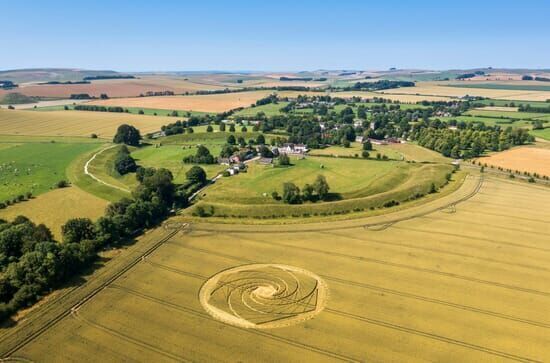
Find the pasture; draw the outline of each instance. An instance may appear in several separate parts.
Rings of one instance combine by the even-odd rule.
[[[540,130],[532,130],[530,133],[534,135],[536,137],[544,139],[550,141],[550,127],[545,128]]]
[[[0,143],[0,201],[11,199],[21,194],[31,193],[35,196],[46,192],[53,188],[58,181],[67,179],[66,168],[78,156],[97,148],[97,144],[91,143],[67,143],[51,142],[49,143]]]
[[[12,352],[13,359],[36,361],[82,361],[92,356],[97,360],[144,361],[166,362],[175,361],[395,361],[545,361],[549,359],[548,279],[550,275],[549,224],[550,191],[542,187],[488,178],[479,185],[477,177],[472,177],[456,192],[418,207],[376,217],[318,224],[280,226],[258,226],[194,223],[180,232],[160,228],[140,238],[138,243],[106,266],[106,270],[88,277],[88,283],[66,296],[54,298],[34,311],[31,321],[44,321],[65,312],[57,322]],[[0,333],[0,346],[7,350],[16,337],[5,328]],[[209,305],[227,313],[221,316],[200,302],[204,294],[211,296]],[[111,279],[110,269],[122,266],[125,258],[133,263]],[[255,323],[256,327],[244,328],[236,323],[236,313],[242,319]],[[283,281],[290,290],[309,295],[282,294]],[[277,328],[269,326],[275,315],[281,320]],[[226,282],[214,296],[210,288]],[[33,325],[23,323],[20,334]],[[280,311],[281,303],[289,307]]]
[[[0,134],[5,135],[59,136],[89,136],[94,133],[100,138],[111,139],[115,134],[118,126],[125,123],[132,125],[139,129],[143,135],[160,130],[161,126],[176,121],[175,117],[169,117],[138,115],[134,115],[122,113],[76,111],[59,111],[43,112],[0,109]]]
[[[490,156],[478,159],[480,162],[497,167],[501,167],[505,169],[511,169],[512,171],[516,171],[535,173],[542,175],[550,176],[550,149],[527,146],[528,147],[519,147],[498,153],[491,154]]]
[[[254,220],[263,219],[273,220],[277,219],[286,220],[290,217],[322,218],[326,216],[356,212],[373,211],[391,201],[404,202],[416,199],[415,196],[428,194],[432,181],[437,188],[446,184],[446,175],[451,173],[452,169],[451,165],[435,164],[425,165],[394,161],[365,160],[356,158],[312,157],[302,159],[292,159],[293,166],[277,167],[272,165],[250,164],[247,172],[230,178],[222,178],[200,195],[200,202],[194,207],[184,213],[190,215],[197,211],[199,205],[209,213],[220,220],[242,218]],[[312,184],[318,174],[325,176],[330,187],[329,202],[308,203],[291,205],[273,199],[271,195],[273,191],[283,194],[283,182],[293,182],[301,189],[306,182]]]

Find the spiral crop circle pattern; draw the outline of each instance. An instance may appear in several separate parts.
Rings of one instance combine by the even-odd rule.
[[[324,281],[316,275],[304,269],[286,265],[276,264],[250,264],[224,270],[213,276],[204,283],[199,292],[200,303],[209,314],[216,319],[231,325],[247,328],[265,329],[281,327],[296,324],[312,318],[323,310],[326,302],[328,290]]]

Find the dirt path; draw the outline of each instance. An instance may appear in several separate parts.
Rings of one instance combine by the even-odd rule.
[[[102,180],[93,174],[89,171],[89,166],[92,161],[99,155],[105,151],[113,148],[119,145],[111,145],[97,152],[85,163],[84,168],[84,173],[92,178],[96,181],[109,187],[117,189],[125,192],[130,193],[130,190],[128,189],[113,185]]]

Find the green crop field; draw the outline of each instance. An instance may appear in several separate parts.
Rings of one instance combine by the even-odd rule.
[[[550,108],[550,102],[538,101],[533,101],[511,100],[488,99],[485,99],[474,102],[487,105],[502,106],[510,106],[513,104],[516,108],[520,105],[526,106],[528,105],[532,107],[546,107]]]
[[[235,117],[255,117],[259,112],[263,112],[266,116],[270,117],[271,116],[278,115],[282,112],[279,110],[289,104],[288,102],[280,102],[276,104],[272,103],[260,106],[252,107],[248,107],[242,110],[235,113],[234,114]]]
[[[20,143],[0,143],[1,147],[0,158],[0,202],[31,191],[33,195],[38,195],[51,189],[58,181],[67,179],[66,168],[78,156],[97,147],[95,143]]]
[[[505,118],[501,118],[481,116],[473,116],[463,115],[465,116],[447,117],[434,117],[444,121],[455,120],[460,121],[467,122],[465,123],[477,122],[485,124],[487,126],[494,126],[509,127],[507,126],[515,127],[519,127],[530,128],[533,121],[515,119]]]
[[[475,110],[470,110],[465,113],[466,115],[479,116],[498,118],[521,119],[531,119],[538,118],[546,116],[544,113],[526,112],[497,111],[478,109],[473,109]]]

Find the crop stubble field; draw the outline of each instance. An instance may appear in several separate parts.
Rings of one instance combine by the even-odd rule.
[[[14,352],[13,357],[32,360],[81,360],[92,355],[98,360],[203,361],[256,361],[260,360],[347,361],[544,361],[550,357],[548,352],[550,320],[546,307],[550,298],[547,282],[550,276],[548,209],[550,191],[541,187],[498,179],[485,179],[480,188],[476,177],[470,177],[456,193],[414,209],[368,219],[327,223],[321,225],[265,226],[194,224],[174,235],[135,265],[38,337]],[[201,305],[198,294],[205,282],[222,271],[256,263],[293,266],[319,276],[326,284],[328,293],[325,308],[309,320],[274,329],[248,329],[222,322],[211,316]],[[232,301],[244,309],[249,298],[276,298],[273,294],[281,280],[277,274],[269,275],[264,270],[243,287],[226,284],[228,297],[215,302],[222,310],[231,311],[223,301]],[[293,314],[314,303],[296,299]],[[389,228],[365,228],[366,223],[375,223]],[[304,291],[316,291],[309,282]],[[243,268],[253,274],[257,266]],[[46,354],[56,348],[57,356]],[[398,223],[385,225],[397,217]],[[304,280],[297,274],[298,286]]]

